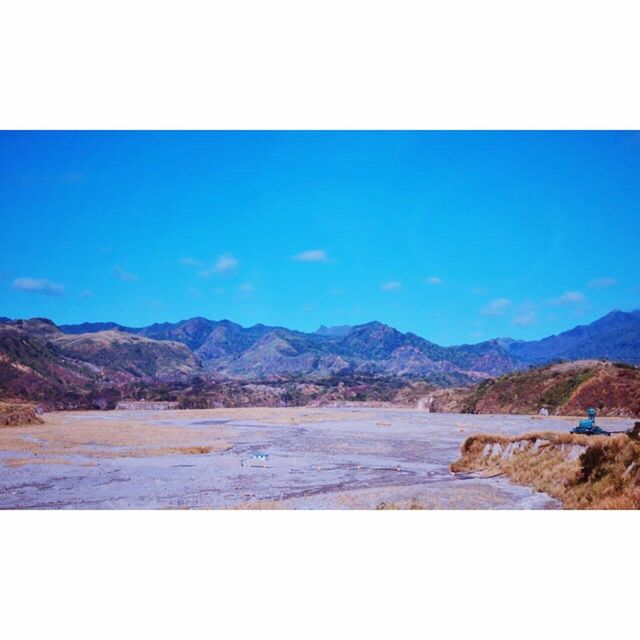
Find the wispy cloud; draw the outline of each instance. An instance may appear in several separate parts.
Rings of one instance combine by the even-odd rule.
[[[313,250],[307,250],[292,256],[292,260],[300,262],[305,262],[326,263],[330,261],[329,257],[325,250],[319,249],[315,249]]]
[[[593,280],[589,282],[588,287],[591,289],[597,289],[608,288],[617,285],[618,281],[614,278],[610,277],[601,277]]]
[[[200,260],[190,257],[184,257],[179,260],[179,264],[183,266],[190,267],[199,267],[203,266],[203,262]]]
[[[481,311],[482,315],[491,316],[499,316],[503,315],[506,311],[512,304],[511,300],[506,298],[499,298],[493,300],[486,305]]]
[[[520,306],[513,320],[513,324],[516,326],[530,326],[536,322],[536,313],[533,304],[529,303],[526,303]]]
[[[444,284],[443,280],[440,277],[436,276],[431,276],[427,278],[426,277],[426,282],[431,285],[436,286],[440,286]]]
[[[93,297],[94,293],[92,291],[88,290],[85,290],[79,293],[79,297],[82,299],[85,299]]]
[[[199,272],[199,275],[204,278],[208,278],[217,275],[224,276],[233,274],[237,269],[239,265],[239,261],[231,254],[219,255],[214,265]]]
[[[401,290],[402,286],[401,282],[397,281],[388,281],[390,282],[383,283],[381,286],[381,290],[387,292],[391,292]]]
[[[17,277],[12,284],[13,288],[17,290],[29,293],[44,295],[54,297],[60,297],[64,295],[64,286],[51,281],[47,279],[37,279],[29,277]]]
[[[114,268],[114,272],[117,278],[122,281],[129,282],[135,281],[139,279],[138,275],[127,271],[117,264]]]
[[[560,296],[552,299],[548,302],[552,306],[557,306],[578,305],[585,304],[587,300],[586,296],[582,293],[578,291],[567,291]]]
[[[490,292],[487,288],[483,287],[473,287],[471,291],[472,291],[473,294],[483,296],[481,295],[486,295]]]
[[[240,284],[237,288],[237,292],[236,299],[240,301],[248,301],[252,299],[255,289],[253,285],[248,282]]]

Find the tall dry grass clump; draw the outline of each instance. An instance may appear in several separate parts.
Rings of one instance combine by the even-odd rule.
[[[33,405],[22,403],[4,402],[0,402],[0,426],[15,426],[33,424],[42,424],[43,420],[37,414]]]

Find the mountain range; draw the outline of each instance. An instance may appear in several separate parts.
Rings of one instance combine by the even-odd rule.
[[[498,341],[490,341],[477,345],[442,347],[412,333],[403,333],[378,321],[352,327],[322,328],[313,334],[259,324],[248,329],[227,320],[215,321],[199,317],[175,323],[165,323],[136,328],[107,323],[63,325],[58,329],[65,335],[99,336],[113,331],[161,342],[169,341],[187,346],[197,358],[204,372],[220,377],[262,379],[277,376],[305,378],[318,378],[347,373],[359,375],[390,375],[423,378],[445,385],[464,384],[519,368],[523,363],[512,357]]]
[[[14,320],[0,317],[0,394],[26,396],[36,387],[54,395],[148,379],[168,381],[198,376],[211,380],[321,380],[337,376],[400,377],[423,380],[444,387],[467,385],[510,372],[561,360],[602,359],[640,365],[640,311],[614,311],[590,324],[536,341],[519,341],[503,338],[473,344],[443,347],[412,333],[404,333],[377,321],[355,326],[321,327],[313,334],[260,324],[247,328],[228,320],[210,320],[202,317],[135,328],[108,322],[57,326],[48,319]]]
[[[529,366],[561,360],[594,359],[617,360],[632,364],[640,364],[640,310],[628,312],[616,310],[588,325],[580,325],[568,331],[536,341],[518,341],[508,338],[499,338],[475,344],[442,347],[413,333],[403,333],[383,323],[375,322],[355,326],[321,327],[313,334],[260,324],[247,328],[227,320],[216,321],[198,317],[174,323],[161,323],[139,328],[126,327],[112,322],[62,325],[58,328],[65,334],[95,334],[113,330],[158,341],[170,341],[184,344],[193,352],[205,371],[229,376],[258,377],[277,375],[291,375],[319,377],[347,371],[359,373],[422,377],[434,374],[473,379],[493,376]]]

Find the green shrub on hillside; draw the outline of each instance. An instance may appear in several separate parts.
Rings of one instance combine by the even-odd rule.
[[[595,373],[595,369],[587,369],[571,376],[555,384],[544,392],[541,397],[542,404],[548,405],[550,410],[554,410],[560,407],[569,401],[574,391],[582,384],[591,378]]]

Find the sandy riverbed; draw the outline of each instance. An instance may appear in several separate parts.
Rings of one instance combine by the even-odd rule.
[[[480,431],[514,434],[535,430],[568,430],[576,419],[549,417],[431,414],[410,410],[357,408],[349,409],[259,409],[143,412],[133,411],[51,413],[45,416],[45,424],[0,429],[0,508],[79,508],[108,509],[173,508],[372,508],[388,506],[452,509],[543,509],[561,506],[550,497],[510,483],[503,478],[486,479],[451,475],[447,465],[458,456],[459,446],[466,436]],[[601,423],[615,429],[624,428],[629,421],[603,419]]]

